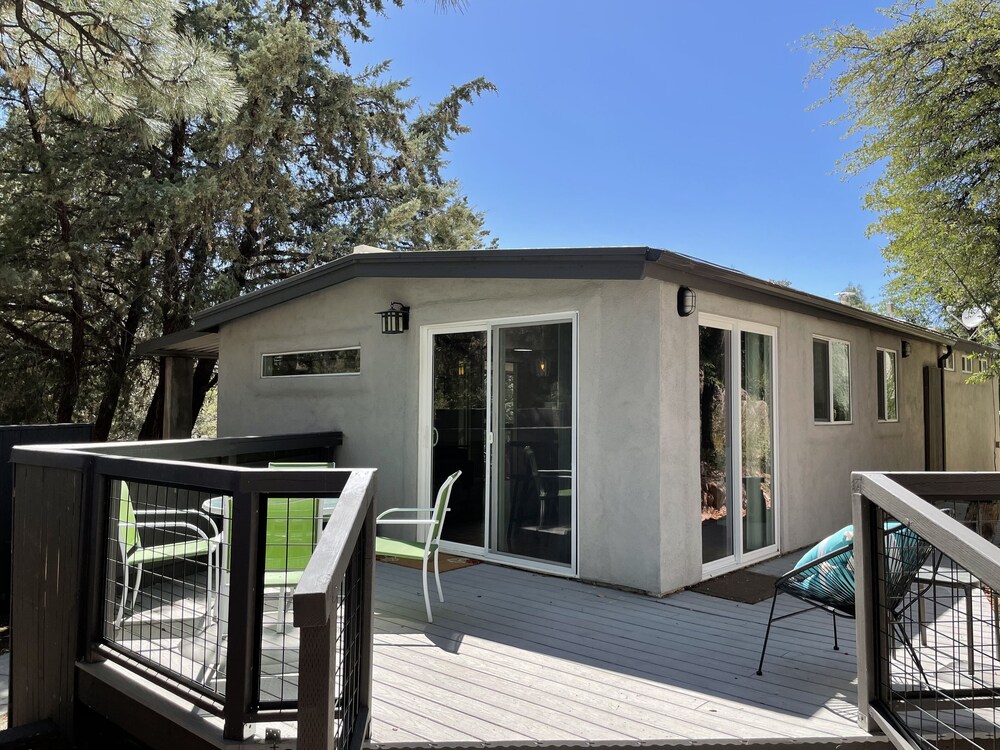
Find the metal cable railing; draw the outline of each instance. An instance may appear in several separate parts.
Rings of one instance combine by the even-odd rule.
[[[914,479],[912,475],[855,474],[855,546],[858,593],[859,707],[863,726],[882,728],[898,746],[941,750],[962,747],[996,750],[1000,745],[1000,597],[1000,552],[993,544],[1000,493],[1000,476],[993,475],[993,488],[979,474],[974,485],[956,486],[954,475],[935,489],[933,474]],[[926,491],[926,500],[906,487],[906,483]]]

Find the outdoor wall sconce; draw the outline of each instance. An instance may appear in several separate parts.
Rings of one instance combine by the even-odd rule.
[[[679,317],[688,317],[696,310],[696,293],[690,288],[686,286],[681,286],[678,291],[677,300],[677,309]]]
[[[904,339],[901,343],[901,353],[903,358],[908,358],[911,354],[911,343]]]
[[[382,334],[400,334],[408,330],[409,324],[409,307],[395,301],[390,303],[389,309],[377,312],[376,314],[381,316]]]
[[[536,374],[540,377],[545,377],[548,373],[548,363],[546,357],[540,357],[536,362]]]

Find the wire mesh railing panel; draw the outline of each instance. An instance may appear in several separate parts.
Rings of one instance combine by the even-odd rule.
[[[335,729],[336,745],[339,750],[346,750],[354,744],[354,733],[359,730],[357,719],[364,709],[362,687],[362,664],[367,646],[363,636],[364,598],[366,578],[370,573],[365,564],[364,547],[367,530],[363,528],[340,586],[338,601],[336,626],[337,640],[336,683],[339,693],[336,698],[337,711]]]
[[[299,630],[293,625],[292,606],[294,589],[298,585],[335,505],[335,500],[328,498],[300,497],[270,497],[262,499],[262,522],[264,529],[262,551],[261,580],[263,595],[259,608],[260,656],[258,701],[261,708],[293,708],[297,705],[299,676]]]
[[[981,579],[877,506],[872,524],[877,665],[877,695],[883,707],[916,746],[943,750],[957,746],[999,750],[997,700],[1000,690],[1000,594],[992,591]],[[983,515],[976,510],[969,525],[985,534],[994,532],[982,525]],[[966,507],[950,509],[965,517]]]
[[[104,642],[114,650],[142,663],[177,683],[218,700],[225,698],[226,624],[228,609],[228,594],[223,581],[229,553],[225,535],[231,519],[232,499],[209,491],[108,477],[108,515],[104,571],[105,591],[102,630]]]

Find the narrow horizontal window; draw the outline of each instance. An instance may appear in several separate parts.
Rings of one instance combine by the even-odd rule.
[[[876,353],[877,369],[877,384],[878,388],[877,401],[877,420],[882,421],[898,421],[898,414],[897,385],[898,381],[897,368],[897,355],[894,350],[878,349]]]
[[[850,344],[843,341],[813,338],[814,378],[814,421],[821,423],[847,423],[852,421],[851,404],[851,383]]]
[[[316,376],[323,375],[348,375],[360,373],[360,347],[352,347],[328,350],[269,354],[262,355],[262,377]]]

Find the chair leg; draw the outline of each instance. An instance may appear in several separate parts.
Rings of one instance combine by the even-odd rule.
[[[135,583],[131,599],[130,608],[134,611],[137,598],[139,591],[143,570],[142,563],[137,567],[137,571]]]
[[[833,626],[834,646],[833,650],[838,651],[840,650],[839,647],[837,627],[837,618],[836,614],[833,614]]]
[[[128,564],[123,562],[123,589],[121,598],[119,604],[117,616],[114,625],[115,629],[120,628],[123,622],[125,603],[129,590],[129,577]]]
[[[762,675],[762,667],[765,655],[772,623],[778,591],[776,589],[772,598],[772,602],[768,622],[759,662],[758,669],[756,673],[758,676]]]
[[[429,556],[425,555],[423,559],[422,574],[422,580],[423,594],[425,605],[428,622],[432,623],[432,618],[430,602],[428,591],[428,564]]]
[[[930,684],[918,655],[911,641],[900,622],[897,621],[892,623],[905,647],[908,651],[913,659],[922,678],[925,684],[929,686]]]
[[[435,579],[439,597],[439,601],[443,603],[444,601],[443,592],[440,580],[439,557],[439,550],[435,550],[434,558],[435,572]]]

